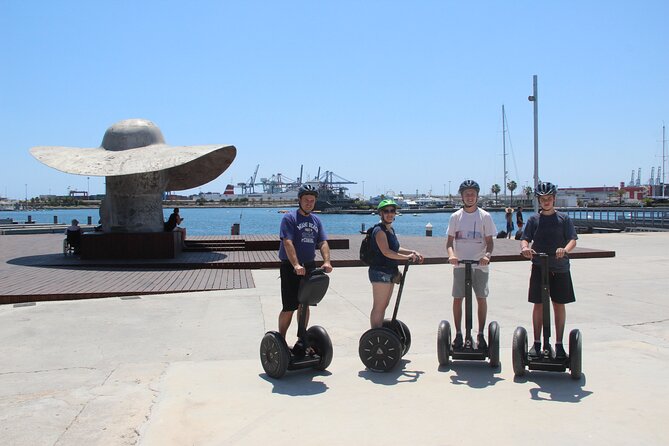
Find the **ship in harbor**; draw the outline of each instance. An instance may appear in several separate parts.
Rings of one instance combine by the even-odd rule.
[[[314,210],[322,212],[331,212],[348,209],[355,205],[356,200],[348,196],[348,185],[356,183],[343,178],[331,171],[321,172],[320,167],[316,176],[310,179],[303,180],[303,165],[300,169],[300,176],[295,180],[280,173],[267,177],[256,178],[260,165],[257,165],[253,174],[246,182],[241,182],[236,185],[228,184],[225,191],[220,199],[225,200],[246,199],[250,201],[277,202],[297,202],[299,187],[304,184],[312,185],[320,192]],[[239,189],[239,193],[236,193],[235,188]]]

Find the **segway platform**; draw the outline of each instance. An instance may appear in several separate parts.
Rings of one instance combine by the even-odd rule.
[[[557,358],[550,347],[551,325],[551,316],[550,289],[548,271],[548,255],[544,253],[538,253],[541,261],[542,275],[543,335],[543,343],[544,347],[538,355],[531,355],[528,349],[528,341],[527,332],[524,327],[517,327],[513,335],[512,354],[513,369],[515,376],[523,376],[526,369],[554,372],[564,372],[569,368],[572,379],[580,379],[582,375],[582,335],[578,329],[571,330],[569,337],[569,352],[566,358]]]
[[[300,315],[298,319],[298,345],[302,347],[291,350],[279,332],[275,331],[270,331],[266,333],[261,342],[260,349],[260,357],[263,368],[269,377],[280,378],[289,370],[295,370],[307,368],[313,368],[317,370],[325,370],[332,362],[333,350],[331,340],[326,330],[320,326],[313,326],[306,330],[306,311],[299,311]],[[326,293],[329,285],[329,278],[320,267],[311,272],[302,279],[298,293],[298,301],[300,305],[300,310],[305,309],[308,305],[315,306],[322,300]]]
[[[452,345],[450,323],[446,320],[442,320],[438,328],[437,337],[437,343],[438,361],[441,366],[448,366],[450,362],[450,358],[462,360],[485,360],[489,358],[491,367],[498,367],[500,363],[499,358],[499,335],[500,331],[498,322],[493,321],[488,324],[488,348],[482,349],[475,345],[471,334],[473,324],[472,319],[473,315],[472,302],[473,298],[472,293],[472,266],[479,263],[476,261],[466,260],[458,262],[465,265],[465,337],[462,347],[456,347]]]
[[[403,356],[408,352],[411,344],[411,335],[408,327],[401,321],[397,319],[397,315],[400,302],[409,265],[405,264],[396,300],[392,319],[385,319],[382,327],[369,329],[361,337],[359,343],[359,356],[365,366],[370,370],[376,372],[386,372],[392,370]]]

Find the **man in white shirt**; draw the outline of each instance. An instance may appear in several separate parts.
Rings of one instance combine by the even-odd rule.
[[[472,284],[477,303],[477,309],[479,329],[477,339],[477,349],[487,349],[487,344],[483,335],[487,314],[488,278],[489,274],[488,267],[494,246],[493,240],[497,232],[496,227],[489,213],[478,207],[479,184],[472,180],[465,180],[458,189],[463,201],[463,208],[455,212],[449,220],[447,246],[449,261],[453,266],[453,311],[456,334],[453,344],[454,348],[462,348],[463,340],[461,328],[462,312],[462,305],[465,293],[465,278],[464,265],[459,265],[459,261],[464,260],[479,261],[478,265],[473,265],[472,272]]]

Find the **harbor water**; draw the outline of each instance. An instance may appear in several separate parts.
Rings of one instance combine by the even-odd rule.
[[[240,223],[240,234],[278,234],[280,222],[284,211],[295,208],[207,208],[185,207],[180,209],[180,214],[184,219],[182,226],[186,228],[189,236],[229,235],[233,224]],[[424,236],[428,222],[432,225],[432,234],[436,237],[445,237],[449,219],[454,210],[434,213],[413,213],[409,210],[401,212],[397,217],[394,225],[397,235]],[[11,218],[16,222],[23,223],[28,220],[28,216],[37,224],[53,224],[55,215],[59,223],[68,224],[75,218],[82,224],[86,224],[90,216],[93,224],[97,224],[99,218],[98,209],[63,209],[20,211],[0,211],[0,219]],[[370,211],[369,214],[319,214],[328,234],[350,234],[359,233],[363,224],[368,228],[379,221],[378,215]],[[498,231],[505,229],[504,211],[490,211]],[[173,210],[167,207],[164,211],[165,220]],[[530,216],[530,211],[524,211],[525,221]]]

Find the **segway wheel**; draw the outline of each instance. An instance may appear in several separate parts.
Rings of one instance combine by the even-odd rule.
[[[577,328],[570,332],[569,341],[569,360],[570,364],[569,366],[572,379],[577,380],[581,378],[582,374],[582,337],[580,332]]]
[[[395,367],[401,357],[401,346],[400,339],[394,331],[386,328],[371,329],[364,333],[360,339],[359,346],[359,355],[363,363],[369,370],[377,372],[386,372]]]
[[[488,326],[488,354],[490,362],[490,366],[494,368],[498,367],[500,364],[499,346],[500,332],[499,325],[496,321],[492,321]]]
[[[326,330],[320,326],[312,326],[307,331],[307,339],[308,345],[310,345],[320,357],[320,361],[314,368],[318,370],[325,370],[331,363],[333,355],[333,348],[331,340]]]
[[[273,378],[281,378],[285,373],[289,364],[290,358],[290,351],[283,337],[277,332],[272,331],[265,334],[261,342],[260,349],[260,357],[263,368],[268,375]]]
[[[448,366],[450,362],[451,335],[451,331],[449,322],[445,320],[442,320],[438,328],[437,337],[437,351],[438,359],[440,366]]]
[[[385,319],[383,323],[383,327],[391,330],[396,333],[400,340],[401,348],[401,354],[402,358],[409,350],[411,345],[411,334],[409,329],[407,325],[401,321],[397,319],[394,322],[390,319]]]
[[[517,327],[513,335],[512,352],[512,358],[513,368],[515,376],[523,376],[525,373],[525,364],[528,352],[527,331],[522,327]]]

